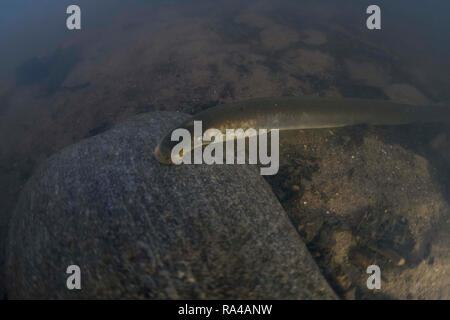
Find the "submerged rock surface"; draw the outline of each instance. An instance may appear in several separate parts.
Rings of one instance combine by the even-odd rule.
[[[280,135],[280,169],[277,175],[268,177],[268,181],[329,283],[340,297],[347,299],[450,299],[450,146],[450,127],[435,124],[423,125],[414,124],[409,126],[387,127],[362,126],[334,129],[308,130],[285,132]],[[374,263],[380,267],[382,278],[382,290],[369,290],[366,285],[367,277],[366,268]]]
[[[178,113],[156,112],[138,116],[104,133],[70,146],[51,158],[35,173],[24,189],[12,218],[7,246],[8,298],[267,298],[309,299],[314,298],[335,298],[335,294],[327,283],[268,185],[255,167],[230,165],[214,166],[162,166],[153,158],[153,150],[160,136],[173,125],[185,119],[186,115]],[[81,290],[68,290],[66,268],[74,264],[81,268]]]

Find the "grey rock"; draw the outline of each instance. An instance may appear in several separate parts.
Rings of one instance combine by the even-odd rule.
[[[334,293],[327,283],[268,185],[253,166],[220,165],[214,166],[201,165],[163,166],[156,162],[153,156],[153,149],[164,132],[188,116],[180,113],[157,112],[138,116],[106,132],[66,148],[51,158],[37,171],[24,188],[11,221],[7,249],[7,286],[9,298],[50,298],[54,299],[87,298],[167,298],[171,299],[222,298],[256,298],[293,299],[336,298]],[[66,268],[73,263],[81,268],[81,290],[68,290],[66,286]]]

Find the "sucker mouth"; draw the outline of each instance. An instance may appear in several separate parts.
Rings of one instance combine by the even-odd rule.
[[[167,165],[171,165],[172,163],[171,159],[169,158],[165,158],[162,153],[160,148],[160,144],[158,144],[155,149],[154,151],[154,155],[157,161],[162,164]]]

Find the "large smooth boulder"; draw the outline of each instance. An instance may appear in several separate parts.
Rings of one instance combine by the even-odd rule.
[[[204,298],[285,298],[294,299],[335,298],[335,294],[330,288],[268,185],[261,177],[257,168],[251,166],[221,165],[213,166],[201,165],[163,166],[154,160],[153,151],[159,138],[171,127],[185,119],[187,114],[158,112],[138,116],[104,133],[70,146],[51,158],[32,177],[22,192],[11,222],[7,250],[7,280],[8,298],[183,298],[187,299]],[[66,268],[73,263],[81,268],[81,290],[68,290]]]

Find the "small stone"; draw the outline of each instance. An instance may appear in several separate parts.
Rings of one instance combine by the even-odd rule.
[[[340,275],[336,277],[338,283],[341,288],[345,291],[349,289],[352,283],[348,275],[344,274],[345,275]]]

